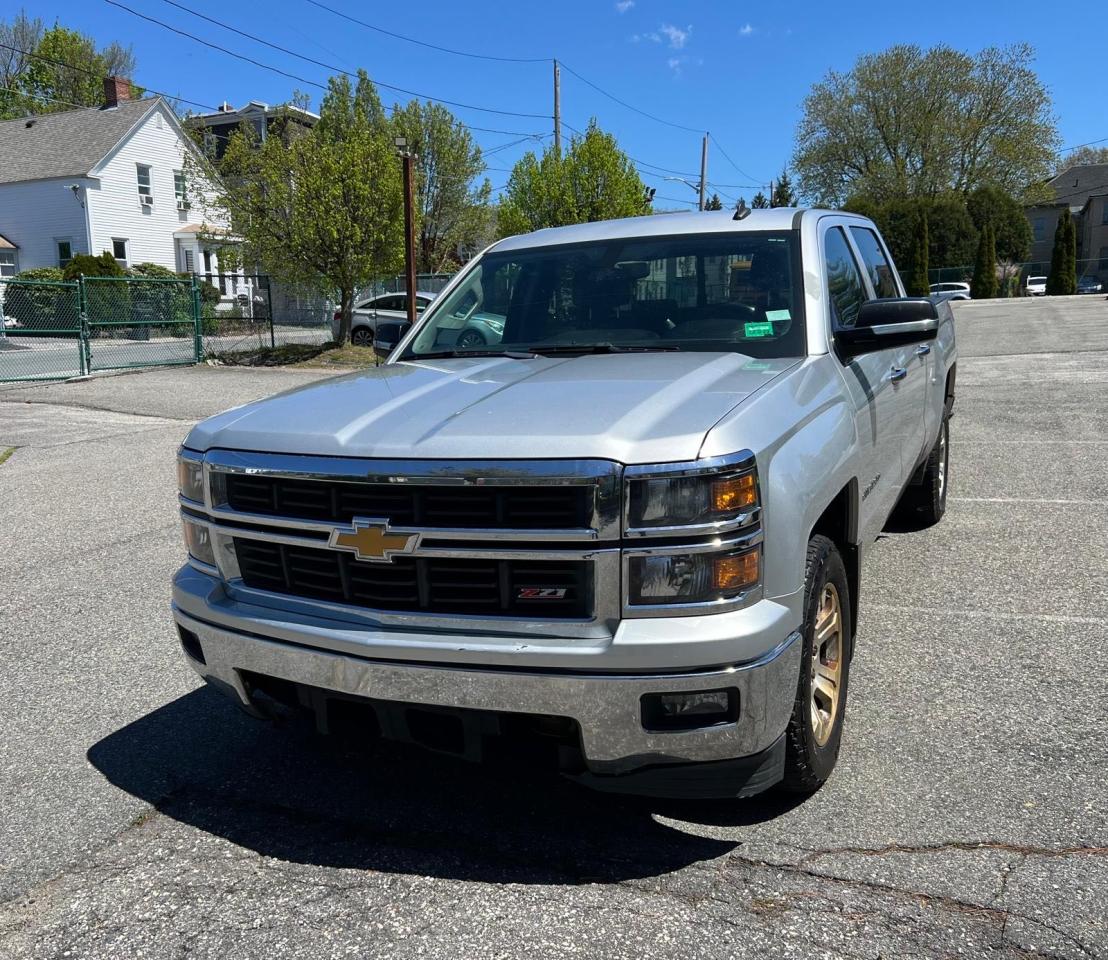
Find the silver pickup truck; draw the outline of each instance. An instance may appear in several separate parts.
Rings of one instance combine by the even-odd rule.
[[[172,608],[186,660],[203,678],[256,715],[302,706],[325,728],[339,715],[364,731],[474,758],[504,737],[522,742],[592,788],[662,796],[738,798],[780,783],[794,791],[813,791],[829,776],[839,753],[859,608],[861,559],[895,508],[922,524],[938,522],[945,510],[956,353],[950,305],[907,297],[887,249],[871,221],[841,212],[775,209],[734,216],[729,212],[662,215],[552,229],[499,241],[466,267],[410,330],[377,331],[385,364],[233,409],[196,425],[179,451],[179,493],[189,560],[174,577]],[[476,313],[500,318],[499,340],[466,347],[456,335]]]

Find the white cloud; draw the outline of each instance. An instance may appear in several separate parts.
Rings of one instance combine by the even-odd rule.
[[[749,23],[745,23],[739,30],[740,36],[750,36],[755,32],[755,28]]]
[[[635,0],[616,0],[615,7],[618,13],[623,14],[633,7],[635,6]]]
[[[677,50],[684,48],[691,34],[692,28],[690,24],[685,30],[671,24],[663,24],[658,31],[668,39],[670,48]]]
[[[633,34],[630,38],[632,42],[637,43],[645,41],[656,43],[661,43],[662,38],[657,32],[647,32],[649,33],[637,34]]]

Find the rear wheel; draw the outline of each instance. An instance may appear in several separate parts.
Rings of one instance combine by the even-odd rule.
[[[464,330],[457,339],[456,346],[463,349],[474,349],[484,347],[486,342],[483,336],[475,330]]]
[[[802,636],[802,663],[792,715],[786,733],[786,756],[783,786],[786,790],[804,793],[818,789],[830,776],[839,754],[847,696],[851,632],[849,587],[844,563],[835,544],[826,537],[816,534],[809,542],[807,555]]]
[[[355,346],[366,347],[371,347],[373,343],[373,335],[371,330],[366,327],[356,327],[351,333],[351,341]]]
[[[915,519],[923,525],[932,525],[940,521],[945,513],[949,475],[949,417],[944,414],[937,439],[925,463],[920,484],[909,486],[905,492],[903,502],[904,507],[913,514]]]

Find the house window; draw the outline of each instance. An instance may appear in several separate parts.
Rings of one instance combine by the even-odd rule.
[[[205,280],[210,286],[213,282],[212,265],[212,256],[210,250],[203,250],[203,259]]]
[[[1033,233],[1035,241],[1041,241],[1045,239],[1045,217],[1035,217],[1033,224]]]
[[[187,199],[185,175],[183,171],[174,171],[174,185],[175,197],[178,209],[187,210],[189,206]]]
[[[16,250],[5,249],[0,251],[0,278],[13,276],[17,273]]]
[[[73,254],[71,241],[67,240],[57,240],[58,263],[59,267],[65,267],[72,258]]]
[[[128,242],[126,239],[112,238],[112,251],[114,259],[120,264],[124,266],[128,264],[127,246]]]
[[[195,266],[193,250],[184,250],[184,267],[186,273],[193,274]]]
[[[1105,198],[1102,202],[1102,224],[1108,224],[1108,198]]]
[[[151,170],[150,166],[149,165],[137,165],[137,185],[141,203],[146,204],[150,204],[153,200]]]

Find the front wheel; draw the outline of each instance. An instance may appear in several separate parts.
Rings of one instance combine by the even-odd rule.
[[[820,534],[810,538],[807,552],[802,635],[802,662],[792,714],[786,733],[786,756],[783,787],[791,792],[810,793],[819,788],[830,776],[839,754],[847,696],[851,634],[851,603],[845,565],[834,542]]]
[[[361,347],[371,347],[373,344],[373,333],[368,327],[357,327],[351,333],[351,341],[353,345]]]

